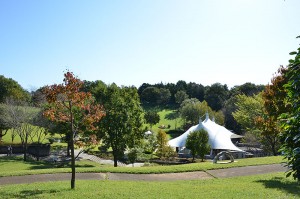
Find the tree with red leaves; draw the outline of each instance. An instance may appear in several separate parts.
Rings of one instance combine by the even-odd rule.
[[[94,124],[100,121],[100,120],[105,114],[103,107],[94,103],[94,99],[90,92],[82,92],[81,90],[83,83],[80,79],[76,78],[73,73],[68,71],[64,75],[64,79],[62,84],[56,84],[49,86],[45,87],[44,91],[48,105],[44,111],[44,116],[52,121],[60,123],[65,123],[70,125],[70,135],[71,135],[69,140],[71,152],[71,166],[72,170],[71,187],[73,190],[75,187],[75,160],[74,147],[75,139],[80,133],[87,132],[91,132],[97,130],[97,128]],[[95,140],[93,136],[92,138],[93,142]]]

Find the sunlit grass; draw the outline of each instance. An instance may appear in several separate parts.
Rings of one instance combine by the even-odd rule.
[[[255,158],[243,159],[239,159],[235,162],[230,164],[214,164],[211,162],[206,162],[186,164],[180,165],[158,166],[136,167],[113,167],[110,165],[102,165],[89,161],[80,161],[77,163],[79,167],[75,170],[78,172],[98,172],[127,173],[143,174],[158,173],[164,173],[202,171],[216,169],[249,166],[282,163],[282,156],[272,156],[274,157]],[[5,176],[24,175],[31,174],[54,173],[61,173],[70,171],[70,167],[59,168],[53,163],[31,161],[29,162],[23,162],[21,157],[0,157],[0,176]]]
[[[77,180],[75,190],[71,190],[69,181],[14,185],[6,185],[0,187],[0,192],[1,198],[88,198],[156,198],[226,198],[244,198],[300,198],[300,184],[290,178],[285,178],[283,173],[274,173],[272,174],[268,174],[242,177],[238,177],[223,179],[196,180],[190,181],[155,182],[133,181],[108,181],[110,180],[89,181]]]

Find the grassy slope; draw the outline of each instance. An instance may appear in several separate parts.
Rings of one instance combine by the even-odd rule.
[[[11,143],[11,135],[12,131],[10,130],[9,129],[7,133],[3,138],[3,142],[6,143]],[[43,143],[49,143],[49,140],[47,138],[53,137],[60,138],[59,134],[54,134],[56,135],[52,136],[49,134],[48,133],[43,141]],[[17,144],[17,143],[21,143],[20,137],[17,134],[14,139],[14,143]],[[34,140],[34,142],[37,141],[37,138],[34,138],[33,142]],[[31,141],[29,137],[29,139],[29,144]]]
[[[27,184],[15,185],[8,185],[0,187],[0,192],[1,198],[88,198],[171,198],[252,198],[300,198],[300,184],[295,182],[290,178],[285,178],[283,173],[276,173],[274,174],[268,174],[252,176],[223,179],[197,180],[191,181],[156,182],[118,181],[110,181],[106,180],[98,181],[84,181],[76,180],[76,190],[70,190],[70,185],[68,181],[62,182],[54,182]]]
[[[160,122],[152,127],[152,129],[154,132],[158,132],[160,130],[159,126],[163,125],[167,127],[170,125],[170,128],[161,129],[167,133],[171,130],[182,130],[183,121],[182,119],[178,117],[178,118],[175,117],[176,111],[175,109],[163,109],[158,112],[158,113],[160,116]],[[179,136],[177,135],[169,135],[171,136],[168,138],[172,138],[172,136]],[[147,123],[145,126],[147,126],[150,130],[150,127]]]
[[[126,173],[144,174],[155,173],[164,173],[181,172],[202,171],[214,169],[248,166],[250,165],[254,165],[273,164],[282,162],[282,157],[275,157],[254,158],[246,159],[240,159],[236,162],[229,164],[213,164],[210,162],[196,163],[179,165],[165,166],[134,167],[113,167],[110,165],[102,165],[89,161],[85,161],[78,163],[80,167],[77,168],[76,172],[103,172]],[[11,176],[32,174],[55,173],[59,173],[70,172],[70,168],[56,168],[55,165],[47,163],[33,161],[29,162],[23,162],[21,157],[0,157],[0,176]]]

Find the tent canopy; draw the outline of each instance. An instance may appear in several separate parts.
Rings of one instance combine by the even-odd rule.
[[[173,139],[168,142],[169,145],[173,147],[185,147],[186,140],[188,135],[192,132],[194,132],[203,129],[208,132],[209,138],[209,143],[212,149],[232,150],[235,151],[243,151],[237,147],[232,143],[231,138],[238,137],[240,136],[238,135],[233,133],[226,129],[225,127],[221,126],[210,120],[208,114],[206,114],[206,118],[203,122],[200,120],[198,125],[193,126],[189,129],[183,134],[178,137]]]

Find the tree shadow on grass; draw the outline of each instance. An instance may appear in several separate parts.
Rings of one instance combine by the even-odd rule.
[[[177,118],[178,118],[179,114],[175,111],[170,113],[169,113],[165,115],[165,119],[172,120],[173,120]]]
[[[23,162],[25,164],[30,165],[30,168],[41,169],[45,169],[54,167],[49,163],[44,161],[37,161],[28,159],[27,161],[23,161],[23,157],[17,156],[7,156],[5,157],[1,157],[0,160],[0,165],[5,165],[3,164],[11,163],[9,164],[16,162]]]
[[[300,183],[296,181],[292,182],[291,181],[287,181],[286,178],[280,177],[275,177],[269,180],[261,180],[255,181],[261,183],[266,187],[264,188],[275,189],[280,190],[280,191],[295,195],[296,196],[300,196]]]
[[[19,192],[9,193],[2,192],[1,194],[1,198],[40,198],[42,194],[52,194],[61,192],[63,190],[57,190],[53,189],[47,190],[39,189],[36,189],[32,190],[23,190]]]

